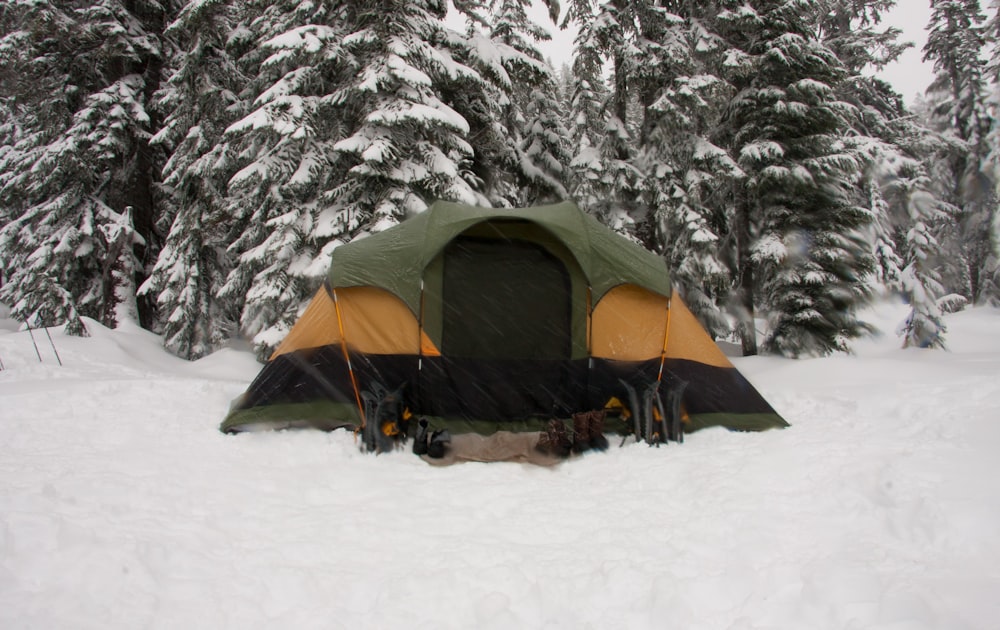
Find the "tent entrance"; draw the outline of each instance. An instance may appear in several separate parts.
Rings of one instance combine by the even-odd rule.
[[[456,238],[445,248],[442,290],[442,351],[444,355],[457,358],[502,359],[569,359],[571,351],[572,331],[571,288],[569,275],[562,262],[539,245],[528,241],[487,239],[467,236]]]
[[[573,256],[549,233],[525,221],[499,221],[480,224],[449,241],[425,272],[425,331],[440,349],[440,356],[424,357],[419,377],[420,414],[496,422],[502,424],[567,412],[575,407],[582,381],[572,377],[573,366],[586,356],[586,284]]]

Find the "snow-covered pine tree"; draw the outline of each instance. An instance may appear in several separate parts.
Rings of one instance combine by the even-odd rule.
[[[439,86],[442,98],[469,124],[469,137],[474,149],[462,175],[477,192],[485,197],[486,205],[509,207],[517,205],[518,192],[514,174],[517,167],[517,144],[504,113],[510,109],[514,81],[503,64],[503,57],[497,43],[489,38],[488,3],[482,0],[468,0],[454,4],[467,23],[467,28],[461,33],[448,30],[442,32],[447,38],[447,49],[456,61],[472,69],[472,73],[458,73]]]
[[[158,107],[168,113],[162,129],[152,141],[173,150],[163,170],[163,187],[171,212],[163,214],[169,231],[153,271],[140,291],[154,295],[159,308],[164,345],[168,350],[186,359],[197,359],[213,350],[235,330],[239,307],[217,296],[233,266],[226,248],[237,235],[241,224],[228,214],[227,183],[237,169],[238,159],[222,133],[244,109],[238,95],[245,81],[232,56],[239,53],[236,8],[224,0],[194,0],[187,4],[166,32],[182,46],[177,65],[160,95]]]
[[[898,289],[902,262],[893,237],[895,230],[877,173],[886,170],[880,166],[886,162],[895,163],[905,159],[905,150],[896,144],[903,135],[909,138],[919,137],[919,129],[909,120],[913,117],[905,110],[901,96],[886,83],[868,72],[872,68],[881,69],[896,59],[910,44],[898,42],[899,29],[882,27],[883,15],[895,5],[896,0],[879,0],[864,2],[849,0],[823,0],[815,6],[821,40],[837,55],[849,77],[834,87],[838,97],[854,105],[857,115],[851,119],[859,137],[873,139],[868,146],[869,158],[874,168],[865,168],[863,181],[856,191],[862,203],[871,209],[874,221],[873,251],[876,259],[876,282],[894,290]]]
[[[989,296],[983,294],[994,291],[997,260],[990,235],[996,215],[997,198],[987,138],[993,121],[987,109],[987,88],[983,65],[986,46],[983,14],[978,0],[931,0],[932,12],[928,40],[924,48],[924,59],[934,63],[935,77],[927,92],[934,103],[932,112],[936,131],[953,133],[965,146],[948,156],[948,181],[944,183],[943,199],[962,211],[957,224],[958,232],[945,241],[947,247],[963,267],[945,276],[948,283],[962,282],[958,290],[975,303]]]
[[[987,137],[987,144],[990,152],[987,159],[995,174],[1000,173],[1000,123],[996,122],[1000,119],[1000,45],[996,45],[1000,40],[1000,0],[992,0],[991,5],[992,13],[987,24],[986,39],[992,43],[992,55],[986,71],[990,85],[987,106],[993,123]],[[985,265],[987,269],[993,268],[992,277],[986,278],[990,285],[984,287],[983,295],[994,305],[1000,306],[1000,212],[994,203],[992,214],[990,237],[992,245],[992,252]],[[1000,177],[996,178],[993,191],[995,197],[1000,197]]]
[[[568,142],[568,132],[565,126],[558,100],[558,91],[555,81],[550,77],[546,82],[531,91],[530,100],[523,109],[527,121],[520,146],[521,170],[526,180],[521,189],[520,206],[529,206],[562,201],[569,197],[567,186],[567,170],[572,158]]]
[[[603,132],[607,125],[608,116],[606,106],[609,101],[609,94],[602,75],[603,69],[602,48],[594,28],[594,18],[589,0],[574,0],[570,5],[565,20],[565,24],[574,23],[578,29],[574,44],[576,54],[570,71],[569,118],[567,131],[573,153],[569,168],[570,193],[583,210],[595,215],[606,201],[601,183],[604,179],[605,163],[601,151]]]
[[[740,285],[746,310],[741,321],[745,351],[753,351],[754,293],[770,313],[771,327],[766,346],[777,352],[791,356],[820,355],[847,348],[848,341],[868,330],[855,314],[871,293],[864,278],[872,269],[872,259],[861,230],[870,224],[871,214],[857,202],[855,190],[865,159],[848,139],[855,108],[838,98],[834,88],[848,75],[834,53],[814,37],[816,26],[810,4],[793,0],[760,0],[747,3],[728,1],[718,20],[731,47],[726,63],[739,90],[729,110],[725,126],[731,150],[748,176],[744,187],[737,191],[736,218]]]
[[[131,299],[158,247],[155,219],[154,185],[162,156],[148,144],[157,122],[149,101],[159,85],[165,55],[162,31],[170,3],[104,0],[96,2],[19,3],[5,8],[16,16],[17,30],[4,34],[5,66],[17,80],[4,85],[21,126],[19,139],[4,155],[0,170],[0,205],[10,208],[11,220],[0,229],[0,265],[12,274],[0,293],[0,299],[13,304],[13,316],[40,325],[66,324],[70,334],[86,334],[80,316],[87,315],[113,326],[119,301]],[[141,303],[138,314],[142,325],[152,325],[152,309]]]
[[[912,310],[898,331],[904,339],[904,346],[927,347],[944,347],[946,329],[938,302],[944,293],[939,270],[942,260],[940,247],[934,235],[937,225],[947,220],[946,208],[931,192],[932,183],[922,164],[917,160],[897,155],[882,163],[883,185],[880,191],[882,203],[877,205],[877,234],[881,239],[894,241],[894,250],[904,252],[905,258],[886,261],[884,256],[878,258],[883,270],[889,270],[884,279],[888,287],[902,291]]]
[[[938,268],[942,262],[935,233],[949,223],[949,207],[934,196],[928,172],[921,160],[937,153],[942,145],[935,135],[915,122],[913,114],[905,109],[901,96],[882,80],[868,75],[868,68],[881,68],[896,59],[909,44],[898,42],[899,30],[881,26],[882,16],[895,4],[895,0],[883,0],[862,3],[840,0],[828,0],[817,4],[817,17],[821,26],[821,39],[837,54],[850,76],[837,87],[837,95],[854,106],[858,114],[852,121],[858,137],[866,142],[870,167],[866,169],[858,194],[868,199],[865,204],[872,212],[872,249],[875,259],[875,288],[902,293],[912,310],[900,328],[906,346],[943,347],[945,330],[937,301],[944,293]]]
[[[599,77],[606,64],[611,71],[611,88],[604,104],[603,128],[598,131],[598,143],[592,152],[578,152],[573,161],[574,169],[583,169],[577,180],[583,179],[590,190],[585,190],[592,203],[583,206],[613,229],[636,240],[637,222],[645,219],[646,211],[641,200],[644,173],[637,163],[635,148],[640,122],[635,116],[634,98],[629,83],[637,65],[642,62],[640,51],[634,44],[638,36],[637,8],[646,1],[607,0],[594,7],[586,0],[574,1],[566,17],[578,25],[577,52],[581,70],[585,67],[588,75],[596,69]],[[595,82],[586,78],[592,94]],[[591,180],[589,176],[599,174],[599,180]],[[593,58],[599,54],[599,63]]]
[[[453,39],[450,47],[453,55],[478,73],[478,84],[463,90],[464,79],[444,92],[445,99],[468,121],[475,150],[469,163],[475,186],[494,206],[518,206],[565,198],[564,170],[568,160],[562,147],[566,140],[562,137],[553,145],[552,129],[559,133],[561,111],[555,103],[558,90],[553,71],[540,52],[539,43],[550,38],[548,31],[530,18],[526,9],[532,3],[525,0],[504,0],[496,2],[462,2],[455,5],[466,18],[467,30],[461,37]]]
[[[732,92],[730,85],[715,74],[723,61],[724,43],[710,29],[715,7],[679,3],[671,13],[647,5],[641,15],[643,36],[637,44],[645,61],[637,67],[634,81],[640,98],[642,122],[638,155],[646,175],[644,195],[654,229],[650,245],[663,252],[685,302],[714,337],[730,333],[729,322],[718,305],[727,298],[731,282],[725,242],[731,216],[730,191],[743,174],[734,160],[711,139]]]
[[[217,297],[238,309],[240,331],[252,340],[261,356],[266,356],[284,337],[328,267],[329,241],[356,233],[364,218],[359,212],[332,210],[320,200],[343,182],[347,171],[339,162],[335,144],[347,134],[349,110],[337,101],[337,92],[356,75],[357,66],[344,46],[352,15],[351,3],[316,3],[306,0],[284,0],[272,3],[262,0],[249,3],[230,3],[246,16],[245,27],[237,32],[246,52],[236,61],[247,82],[238,97],[249,109],[225,130],[224,137],[240,168],[228,181],[226,213],[240,232],[229,245],[229,253],[236,261]]]
[[[246,57],[253,110],[228,128],[227,135],[247,163],[229,183],[234,205],[243,209],[247,229],[230,248],[240,257],[221,294],[227,298],[245,297],[240,326],[264,352],[279,342],[327,270],[332,249],[364,231],[379,231],[422,209],[435,198],[486,204],[469,169],[474,150],[469,142],[470,124],[441,97],[452,94],[457,84],[468,90],[483,90],[481,76],[459,59],[469,56],[468,41],[443,25],[447,4],[439,1],[403,2],[399,0],[321,3],[288,0],[255,6],[258,17],[250,23],[254,44]]]
[[[889,291],[900,288],[900,282],[905,264],[899,252],[898,235],[899,230],[892,219],[892,212],[881,186],[876,182],[870,182],[869,187],[869,204],[874,218],[873,223],[872,248],[874,257],[874,280],[877,288],[882,287]]]
[[[565,169],[571,160],[558,102],[558,89],[552,68],[544,61],[537,43],[549,40],[550,34],[526,15],[530,0],[501,0],[493,12],[490,36],[500,55],[500,62],[511,81],[511,97],[504,99],[507,103],[503,117],[510,134],[516,160],[512,173],[516,187],[515,205],[524,206],[561,200],[568,196],[565,184]]]
[[[484,202],[467,173],[474,151],[468,140],[469,122],[441,98],[453,80],[465,79],[473,82],[478,79],[476,72],[462,62],[449,46],[464,46],[443,23],[447,3],[436,1],[408,2],[386,0],[370,3],[349,22],[353,31],[344,42],[357,66],[357,76],[334,94],[341,107],[353,114],[348,126],[349,135],[334,146],[348,164],[348,180],[332,192],[329,200],[336,212],[359,211],[375,231],[389,227],[410,214],[422,211],[430,200],[447,199],[476,204]]]

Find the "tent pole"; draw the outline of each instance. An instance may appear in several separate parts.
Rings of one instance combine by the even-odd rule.
[[[673,291],[667,301],[667,313],[663,344],[661,352],[661,359],[657,379],[657,383],[661,382],[664,369],[665,360],[667,352],[667,345],[669,337],[671,315],[672,311],[671,304],[673,295]]]
[[[424,289],[425,287],[424,278],[421,276],[420,287],[420,295],[418,321],[417,343],[418,351],[418,363],[414,395],[414,399],[416,408],[420,409],[424,408],[422,397],[421,383],[421,379],[423,363],[423,353],[424,349],[423,344],[424,325],[425,295]]]
[[[587,359],[588,359],[586,378],[587,380],[586,385],[587,399],[589,404],[591,397],[591,392],[592,376],[594,364],[593,347],[593,326],[592,322],[593,310],[593,297],[592,288],[588,283],[587,290],[587,297],[585,330]],[[597,404],[603,405],[605,401],[598,401]]]
[[[362,428],[366,425],[366,418],[355,373],[354,373],[348,349],[344,330],[342,314],[337,295],[336,289],[334,287],[332,294],[338,321],[338,326],[341,339],[341,348],[347,364],[351,381],[355,396]]]

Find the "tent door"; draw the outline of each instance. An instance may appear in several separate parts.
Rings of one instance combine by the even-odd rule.
[[[571,279],[564,263],[539,244],[526,240],[459,236],[444,249],[441,279],[441,358],[420,378],[429,414],[502,422],[550,414],[563,409],[572,345]]]
[[[526,241],[491,240],[460,236],[446,248],[443,280],[442,351],[446,356],[488,359],[568,359],[571,351],[571,311],[569,275],[562,263],[540,246]]]

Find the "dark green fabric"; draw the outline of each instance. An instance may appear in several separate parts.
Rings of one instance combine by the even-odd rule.
[[[306,428],[311,427],[327,431],[347,426],[361,425],[357,406],[326,400],[316,400],[308,403],[280,404],[260,406],[231,411],[220,427],[221,432],[234,433],[243,431],[276,430],[291,428]]]
[[[534,223],[521,220],[506,220],[481,223],[463,232],[460,239],[470,238],[481,239],[495,243],[505,242],[527,244],[558,260],[568,276],[570,291],[571,350],[570,357],[576,359],[588,356],[587,326],[589,281],[584,276],[572,252],[550,232]],[[423,281],[422,328],[436,347],[443,348],[444,326],[443,302],[446,246],[425,268]],[[522,282],[526,274],[524,269],[507,271],[512,286],[523,287],[525,291],[537,291],[537,287],[525,286],[533,283]],[[520,307],[522,300],[516,298],[512,303]],[[526,277],[532,277],[529,269]],[[481,288],[487,283],[480,283]]]
[[[790,427],[788,423],[775,413],[755,413],[751,414],[733,413],[711,413],[707,414],[693,414],[685,426],[685,431],[690,432],[709,427],[717,426],[736,431],[761,431],[769,429]]]
[[[420,314],[421,284],[425,268],[453,238],[478,224],[491,221],[526,220],[543,227],[565,245],[572,253],[593,290],[594,304],[609,290],[621,284],[635,284],[669,298],[671,286],[663,259],[610,230],[569,202],[536,208],[508,209],[479,208],[448,202],[437,202],[427,210],[386,231],[353,241],[334,250],[329,276],[332,287],[373,286],[384,288],[400,297],[416,316]]]
[[[539,245],[528,242],[459,237],[446,247],[442,301],[443,319],[442,354],[451,357],[473,357],[507,359],[569,359],[571,351],[572,321],[569,274],[561,262]]]

